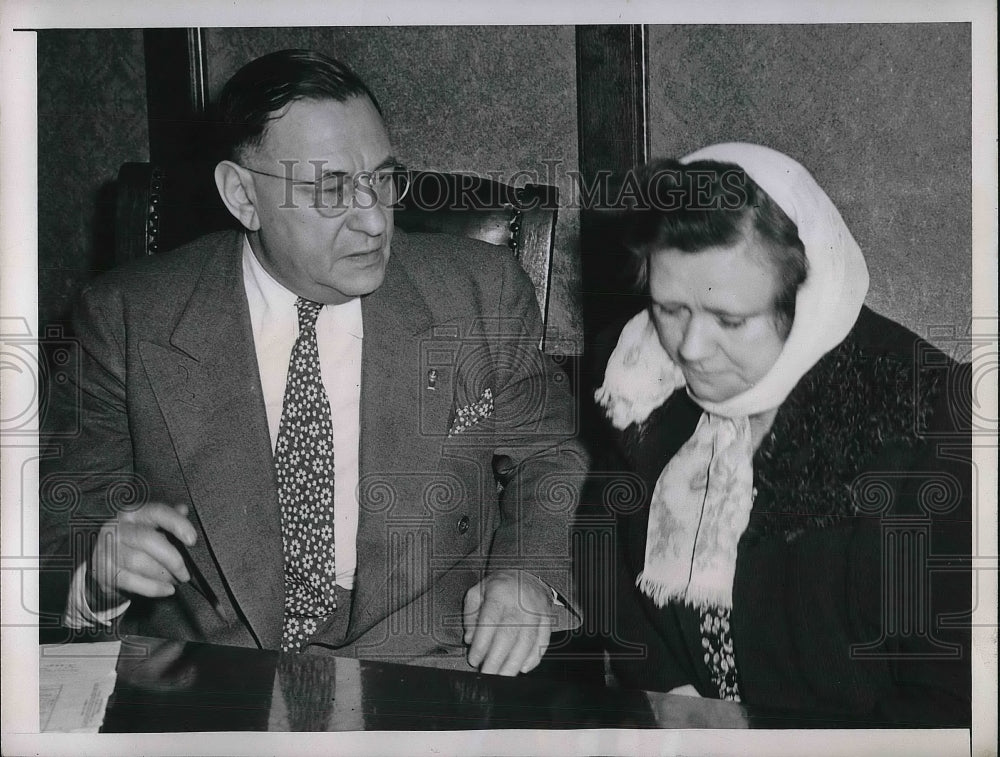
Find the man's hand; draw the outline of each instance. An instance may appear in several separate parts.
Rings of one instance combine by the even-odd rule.
[[[512,676],[530,671],[538,665],[548,646],[553,620],[551,590],[539,579],[528,572],[517,570],[502,570],[491,573],[467,592],[464,601],[464,643],[470,646],[468,657],[469,664],[485,673]]]
[[[93,610],[98,608],[94,605],[124,602],[123,594],[132,594],[150,597],[161,597],[173,595],[176,583],[190,580],[183,556],[167,535],[171,535],[187,546],[193,545],[197,539],[195,530],[187,518],[187,505],[175,507],[159,503],[149,503],[136,510],[123,513],[103,525],[90,559],[89,567],[87,600]]]

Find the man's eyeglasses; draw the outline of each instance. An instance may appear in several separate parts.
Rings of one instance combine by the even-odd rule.
[[[369,210],[377,203],[387,206],[395,205],[403,199],[409,190],[409,174],[405,166],[397,163],[388,166],[351,175],[345,172],[332,172],[314,181],[298,179],[290,175],[278,175],[243,166],[246,171],[259,175],[283,180],[291,186],[312,186],[312,201],[309,206],[325,217],[335,217],[343,214],[352,207]],[[297,207],[290,191],[281,207]],[[292,168],[290,164],[286,167],[291,172]]]

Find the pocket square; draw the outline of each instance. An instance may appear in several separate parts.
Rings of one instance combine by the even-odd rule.
[[[491,389],[487,387],[478,401],[457,410],[454,420],[448,433],[449,438],[468,430],[491,416],[494,411],[493,393]]]

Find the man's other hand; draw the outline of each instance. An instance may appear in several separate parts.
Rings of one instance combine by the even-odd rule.
[[[187,582],[190,577],[180,550],[170,541],[170,535],[189,547],[194,544],[197,538],[194,528],[187,518],[188,510],[186,505],[175,507],[160,503],[149,503],[138,509],[123,513],[103,525],[90,559],[87,586],[87,600],[93,610],[102,604],[107,605],[122,602],[129,594],[150,597],[162,597],[172,595],[178,582]]]
[[[464,641],[469,647],[468,662],[483,673],[512,676],[530,671],[538,665],[548,646],[553,622],[552,592],[539,578],[525,571],[515,570],[500,570],[489,574],[466,593],[464,601]]]

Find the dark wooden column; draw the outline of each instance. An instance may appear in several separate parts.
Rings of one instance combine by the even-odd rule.
[[[203,123],[206,111],[206,83],[207,75],[202,30],[197,28],[179,28],[175,29],[149,29],[144,31],[144,41],[149,129],[150,159],[154,164],[167,165],[199,159],[209,149]]]
[[[594,435],[597,421],[596,408],[592,400],[592,386],[603,374],[603,366],[597,363],[592,345],[600,330],[641,307],[641,300],[629,294],[618,242],[617,216],[609,209],[618,197],[618,187],[627,171],[645,162],[648,156],[647,103],[647,39],[645,26],[618,25],[614,26],[578,26],[576,34],[580,187],[575,195],[580,199],[580,243],[583,289],[584,351],[575,380],[580,399],[580,434],[598,451],[606,440]],[[587,490],[574,525],[573,548],[577,584],[585,620],[567,644],[582,661],[601,658],[601,648],[615,642],[615,597],[606,595],[606,577],[599,574],[610,569],[614,556],[614,521],[600,504],[603,494],[596,486]],[[596,454],[598,470],[605,462]]]
[[[583,285],[583,313],[587,344],[593,339],[595,331],[614,318],[638,307],[637,300],[621,294],[627,283],[622,275],[622,264],[615,247],[617,236],[613,216],[606,211],[617,195],[616,187],[625,173],[648,160],[649,146],[648,134],[647,29],[641,25],[609,25],[605,26],[578,26],[576,36],[577,53],[580,190],[577,194],[582,200],[580,223]]]
[[[171,249],[202,234],[232,225],[234,220],[222,204],[213,177],[214,164],[219,157],[215,132],[208,120],[207,85],[207,67],[203,30],[196,28],[150,29],[144,31],[150,166],[136,166],[124,169],[118,180],[134,188],[130,195],[139,201],[137,207],[118,206],[127,228],[132,228],[131,213],[148,214],[153,229],[139,245],[140,250],[151,253]],[[150,209],[158,200],[169,203],[168,197],[180,205],[169,210],[163,205]],[[135,254],[133,248],[123,248],[118,252],[129,259]]]

